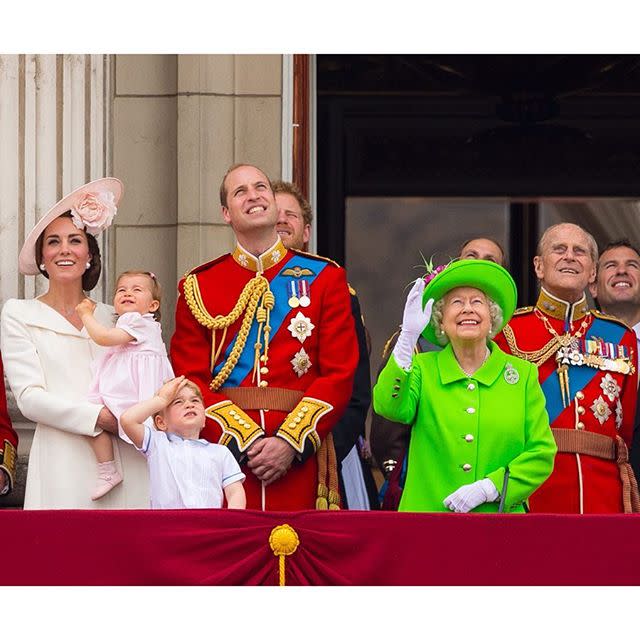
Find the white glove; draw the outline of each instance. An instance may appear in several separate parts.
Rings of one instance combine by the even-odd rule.
[[[411,367],[413,352],[420,335],[431,319],[432,306],[434,302],[433,298],[428,300],[423,311],[422,304],[422,298],[425,286],[424,278],[419,278],[414,284],[407,297],[404,309],[401,331],[393,350],[394,357],[399,366],[407,370]]]
[[[443,502],[446,507],[453,511],[460,513],[467,513],[478,506],[486,502],[493,502],[498,498],[499,494],[494,484],[489,478],[485,478],[476,482],[462,486],[445,498]]]

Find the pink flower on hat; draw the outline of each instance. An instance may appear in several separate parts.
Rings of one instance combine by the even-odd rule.
[[[448,263],[435,266],[433,262],[433,255],[428,261],[421,253],[423,264],[419,266],[424,269],[425,273],[423,279],[426,285],[430,283],[434,279],[446,268],[450,265],[452,261],[448,262]]]
[[[110,191],[102,191],[98,192],[88,192],[81,195],[76,205],[71,208],[71,214],[74,225],[79,229],[83,229],[92,235],[96,236],[111,225],[113,218],[117,212],[114,194]]]
[[[431,272],[424,276],[424,279],[426,285],[430,282],[449,265],[447,264],[443,264],[445,265],[439,265],[432,270]]]

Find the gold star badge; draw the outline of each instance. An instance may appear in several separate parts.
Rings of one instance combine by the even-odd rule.
[[[294,356],[290,361],[296,374],[300,377],[308,372],[308,371],[312,365],[309,356],[302,347]]]

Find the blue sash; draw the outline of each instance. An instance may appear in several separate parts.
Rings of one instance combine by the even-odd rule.
[[[546,401],[546,406],[551,425],[564,410],[557,371],[553,371],[541,385]],[[626,331],[624,327],[614,322],[596,318],[595,317],[585,336],[586,339],[597,337],[614,344],[618,344]],[[601,370],[588,366],[577,366],[569,365],[569,374],[570,392],[573,397],[576,392],[585,388]]]
[[[307,275],[303,278],[308,282],[310,290],[312,283],[327,265],[324,261],[295,254],[282,267],[280,271],[270,282],[270,288],[275,298],[274,309],[270,311],[271,341],[280,328],[285,318],[292,309],[288,305],[289,294],[288,285],[292,278],[291,276],[283,276],[282,272],[286,269],[298,266],[302,269],[308,269],[315,275]],[[254,346],[258,336],[258,324],[254,319],[245,346],[231,374],[222,387],[238,387],[253,370],[255,353]],[[220,363],[215,366],[212,374],[213,378],[218,373],[229,356],[237,337],[229,344]]]

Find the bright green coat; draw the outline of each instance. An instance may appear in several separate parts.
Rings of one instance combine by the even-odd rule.
[[[538,381],[537,369],[533,364],[504,353],[494,342],[489,342],[490,355],[484,364],[469,378],[456,361],[451,345],[440,351],[414,355],[411,371],[407,372],[398,365],[392,355],[381,373],[373,390],[374,410],[385,418],[412,426],[406,480],[399,511],[448,511],[442,500],[463,485],[489,477],[501,493],[506,467],[510,470],[504,511],[524,512],[523,503],[551,474],[557,448],[549,426],[544,396]],[[481,504],[473,512],[498,512],[498,502]],[[518,373],[506,373],[510,367]]]

